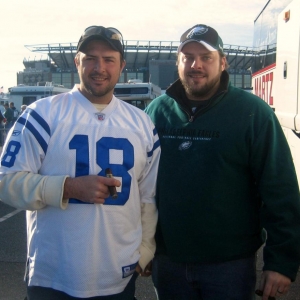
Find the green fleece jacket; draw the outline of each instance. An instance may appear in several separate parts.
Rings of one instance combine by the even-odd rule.
[[[187,100],[181,81],[177,81],[161,96],[151,102],[146,111],[152,119],[159,134],[161,146],[161,154],[157,185],[157,200],[159,219],[156,236],[157,252],[168,255],[173,261],[207,263],[223,262],[247,257],[255,253],[264,242],[267,233],[266,245],[264,249],[264,269],[279,272],[294,280],[300,263],[300,203],[298,183],[289,147],[280,125],[272,109],[258,97],[230,85],[228,73],[224,71],[221,77],[220,89],[207,106],[194,113],[186,104]]]

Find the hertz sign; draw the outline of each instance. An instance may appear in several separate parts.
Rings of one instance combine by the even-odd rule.
[[[274,104],[273,94],[273,88],[274,72],[276,65],[275,63],[271,65],[257,72],[256,72],[252,75],[252,79],[253,93],[264,100],[267,103],[271,106],[275,105]]]

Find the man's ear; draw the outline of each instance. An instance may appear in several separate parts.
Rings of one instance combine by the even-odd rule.
[[[121,67],[120,76],[126,64],[126,62],[124,59],[121,64]]]
[[[80,53],[77,53],[74,59],[74,61],[76,68],[77,68],[80,63]]]
[[[222,71],[224,71],[226,66],[226,57],[222,57],[222,61],[221,59],[222,63]]]

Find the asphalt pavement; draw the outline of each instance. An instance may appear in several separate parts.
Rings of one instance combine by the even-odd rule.
[[[0,200],[0,300],[24,300],[26,293],[26,289],[23,280],[26,256],[26,236],[25,211],[16,211],[16,209],[4,204]],[[138,277],[136,284],[136,298],[139,300],[156,300],[156,298],[152,283],[151,277],[146,278]],[[282,300],[300,300],[300,275],[298,271],[297,280],[292,285],[288,295],[280,298]],[[262,268],[262,256],[261,251],[258,252],[257,269],[257,277],[259,280]],[[258,296],[256,300],[262,299]]]

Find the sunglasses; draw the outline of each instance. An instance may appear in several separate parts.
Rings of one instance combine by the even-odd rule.
[[[110,27],[106,28],[101,26],[90,26],[85,29],[83,34],[82,35],[81,39],[85,38],[92,35],[101,35],[106,37],[109,39],[114,40],[118,40],[123,46],[123,37],[121,33],[116,28]]]
[[[86,28],[80,39],[78,43],[77,50],[80,49],[85,40],[89,38],[91,36],[97,36],[105,38],[111,45],[116,50],[120,52],[123,57],[124,57],[124,46],[123,37],[121,33],[116,28],[110,27],[106,28],[102,26],[91,26]]]

